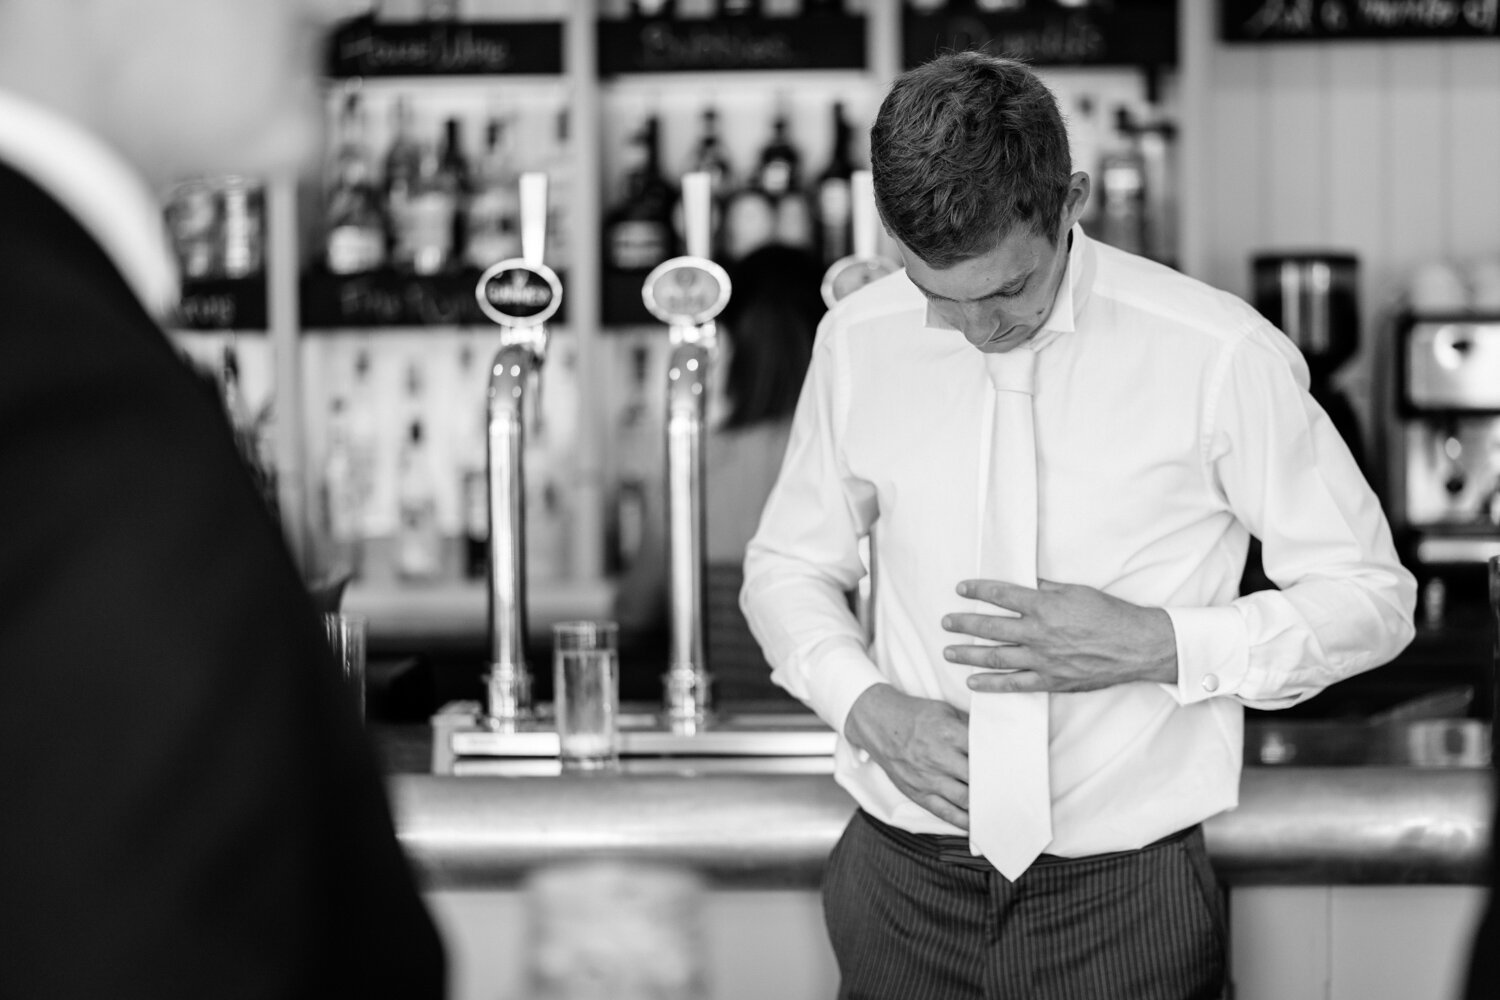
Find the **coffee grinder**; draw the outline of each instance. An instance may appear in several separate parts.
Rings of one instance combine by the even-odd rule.
[[[1298,347],[1310,368],[1311,394],[1328,414],[1361,468],[1369,476],[1359,422],[1349,400],[1333,382],[1334,373],[1355,354],[1359,345],[1359,316],[1357,300],[1358,261],[1353,254],[1335,251],[1267,252],[1253,257],[1254,306],[1271,322],[1280,328]]]

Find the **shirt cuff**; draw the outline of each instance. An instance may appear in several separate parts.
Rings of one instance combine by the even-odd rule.
[[[1176,685],[1162,685],[1180,704],[1189,705],[1212,697],[1236,694],[1249,670],[1249,642],[1245,622],[1238,609],[1231,607],[1166,608],[1174,629],[1178,669]]]
[[[870,658],[863,644],[853,638],[837,637],[820,644],[811,655],[808,673],[810,704],[841,738],[848,713],[860,696],[871,687],[887,681]]]

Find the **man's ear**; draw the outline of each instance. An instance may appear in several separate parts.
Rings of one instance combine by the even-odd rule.
[[[1062,232],[1067,233],[1082,216],[1091,194],[1092,187],[1090,177],[1086,172],[1078,171],[1071,175],[1063,209]]]

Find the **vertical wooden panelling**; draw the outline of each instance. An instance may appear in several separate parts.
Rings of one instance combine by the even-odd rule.
[[[1500,47],[1488,42],[1467,42],[1450,46],[1449,113],[1452,154],[1446,189],[1451,219],[1447,250],[1451,257],[1468,258],[1480,255],[1500,255]]]
[[[1244,295],[1247,287],[1245,247],[1261,243],[1265,201],[1269,193],[1265,185],[1265,107],[1262,93],[1265,61],[1259,50],[1227,47],[1215,52],[1210,69],[1211,99],[1204,104],[1208,117],[1187,127],[1203,129],[1208,190],[1201,203],[1209,210],[1207,218],[1186,220],[1188,225],[1204,226],[1207,270],[1200,276],[1212,284]]]
[[[1450,148],[1447,62],[1453,44],[1433,43],[1390,44],[1385,111],[1387,123],[1384,148],[1371,152],[1388,158],[1389,183],[1379,207],[1387,221],[1387,242],[1378,251],[1380,269],[1374,276],[1387,280],[1392,291],[1403,288],[1414,268],[1445,253],[1451,206],[1447,195],[1448,169],[1454,153]],[[1384,295],[1371,305],[1389,304]]]
[[[1251,247],[1251,252],[1271,248],[1308,248],[1327,241],[1327,163],[1321,138],[1326,129],[1326,71],[1328,63],[1325,45],[1279,47],[1265,56],[1266,111],[1262,136],[1265,157],[1268,231],[1264,235],[1271,245]]]
[[[1386,239],[1386,214],[1381,208],[1388,186],[1389,159],[1382,153],[1386,143],[1386,120],[1383,110],[1385,96],[1384,81],[1387,48],[1373,43],[1328,48],[1327,130],[1323,141],[1327,186],[1323,194],[1327,224],[1326,239],[1330,246],[1354,251],[1361,260],[1360,302],[1368,313],[1376,285],[1372,277]]]
[[[1324,196],[1329,247],[1353,251],[1359,260],[1358,300],[1362,319],[1359,353],[1340,370],[1338,381],[1355,403],[1365,435],[1367,454],[1379,456],[1382,445],[1376,397],[1376,360],[1386,348],[1382,335],[1381,309],[1388,296],[1384,248],[1387,238],[1387,215],[1382,209],[1389,186],[1389,158],[1382,153],[1387,143],[1385,75],[1389,48],[1381,44],[1367,43],[1327,47],[1327,128],[1323,144],[1327,184]]]

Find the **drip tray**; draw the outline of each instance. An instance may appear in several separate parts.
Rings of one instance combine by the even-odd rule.
[[[831,758],[835,743],[834,732],[813,714],[803,712],[729,713],[714,717],[693,731],[674,731],[655,712],[625,711],[619,717],[620,758]],[[558,735],[545,705],[536,718],[499,732],[482,723],[478,703],[460,702],[445,706],[433,719],[434,733],[433,752],[435,773],[477,773],[459,762],[471,759],[528,758],[557,760],[559,749]]]

